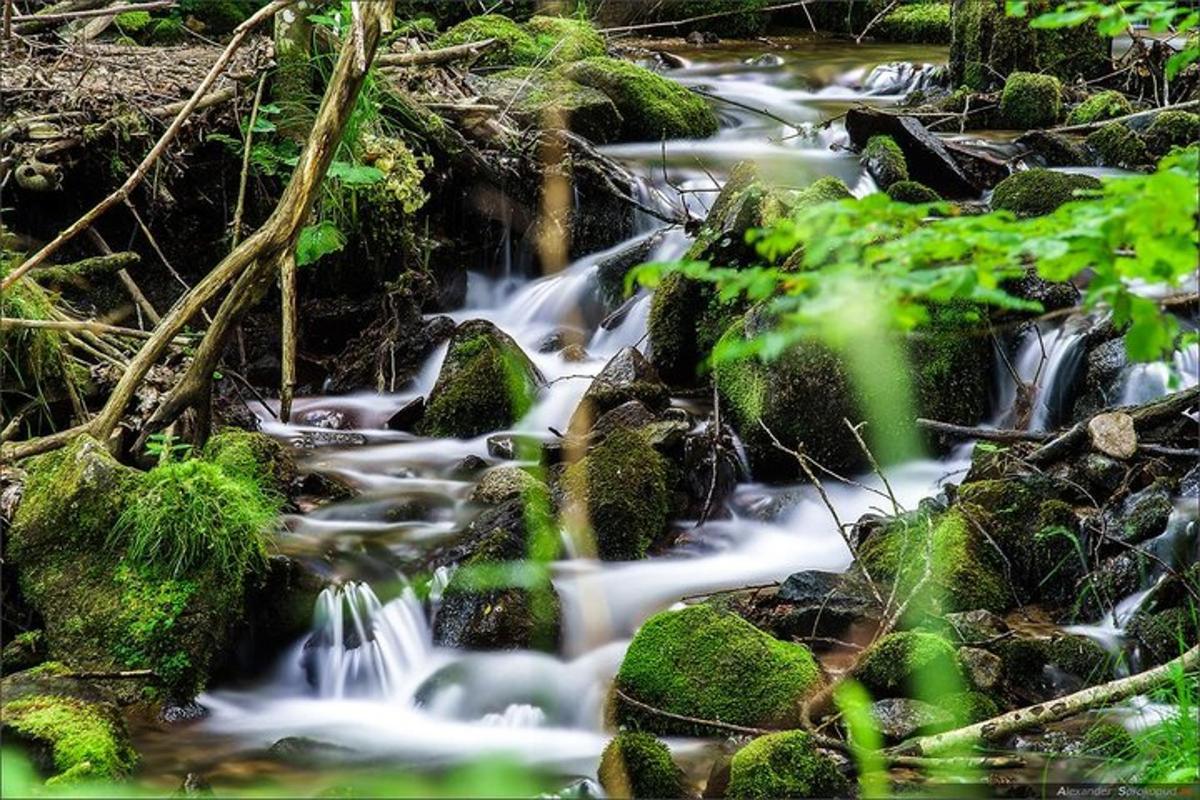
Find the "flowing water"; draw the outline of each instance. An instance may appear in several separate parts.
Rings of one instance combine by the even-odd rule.
[[[455,477],[454,466],[469,454],[489,460],[486,437],[463,441],[425,439],[384,429],[386,419],[412,399],[430,391],[446,350],[435,352],[413,383],[392,394],[305,398],[296,404],[296,424],[285,427],[264,418],[265,430],[288,441],[333,426],[350,438],[308,454],[307,467],[339,475],[362,491],[355,499],[288,518],[279,546],[296,557],[324,557],[339,585],[321,594],[312,635],[294,644],[270,673],[246,685],[216,687],[200,699],[210,713],[201,723],[173,732],[170,754],[158,757],[169,770],[201,761],[215,778],[241,775],[235,766],[283,737],[303,736],[348,749],[349,757],[424,768],[499,752],[566,777],[593,777],[607,736],[602,719],[605,694],[631,636],[646,617],[691,595],[783,579],[801,569],[844,570],[851,556],[812,486],[740,485],[732,496],[728,519],[678,523],[689,531],[670,552],[638,562],[610,563],[575,557],[555,563],[551,571],[563,611],[563,647],[559,655],[523,651],[480,653],[436,647],[430,630],[448,571],[435,574],[427,603],[419,600],[402,573],[421,552],[459,532],[477,510],[468,500],[473,484]],[[645,202],[682,205],[701,216],[734,162],[751,158],[779,184],[801,186],[822,175],[839,176],[860,195],[875,188],[845,145],[844,128],[815,125],[855,101],[889,103],[934,79],[946,53],[936,48],[866,45],[803,39],[786,51],[717,47],[687,53],[687,65],[669,73],[680,82],[713,95],[724,124],[711,140],[617,145],[606,150],[642,177]],[[597,297],[597,266],[609,255],[637,245],[649,246],[648,261],[677,259],[689,244],[683,232],[646,218],[634,238],[537,280],[514,273],[509,255],[471,271],[466,306],[451,315],[457,320],[488,318],[519,342],[551,383],[516,430],[536,437],[563,429],[591,377],[623,346],[652,347],[647,340],[648,295],[638,296],[618,321],[605,326]],[[1012,366],[1021,379],[1038,387],[1030,428],[1050,427],[1061,420],[1064,398],[1055,394],[1079,365],[1081,332],[1066,326],[1041,328],[1025,337]],[[909,462],[888,471],[898,502],[909,508],[960,477],[967,466],[963,450],[946,459]],[[830,486],[831,500],[844,521],[878,509],[880,496],[862,487]],[[585,344],[588,359],[574,363],[538,350],[545,337],[566,330]],[[1012,405],[1012,382],[998,366],[998,409]],[[1130,374],[1128,393],[1145,391],[1146,376]],[[681,754],[704,746],[700,741],[672,741]],[[862,484],[880,489],[873,475]]]

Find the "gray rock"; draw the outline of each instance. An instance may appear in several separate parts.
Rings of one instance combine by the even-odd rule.
[[[1138,442],[1133,420],[1130,415],[1122,412],[1113,412],[1097,415],[1088,422],[1088,432],[1091,443],[1094,448],[1104,454],[1117,459],[1126,460],[1136,454]]]
[[[572,415],[567,429],[573,434],[581,435],[590,430],[594,422],[604,413],[632,400],[638,400],[651,411],[662,411],[668,406],[670,398],[668,390],[649,361],[637,349],[626,347],[613,356],[592,382]]]
[[[959,660],[972,684],[978,689],[986,691],[992,689],[997,686],[1001,678],[1003,670],[1003,663],[1000,657],[984,649],[964,646],[959,648],[958,652]]]
[[[513,498],[521,498],[528,492],[539,488],[546,489],[545,484],[525,470],[514,466],[501,466],[486,472],[480,482],[472,492],[471,501],[489,505],[496,505]]]
[[[910,698],[889,698],[872,703],[871,712],[886,742],[894,743],[918,734],[926,734],[948,729],[954,726],[954,719],[951,713],[935,705]]]
[[[965,644],[975,644],[987,641],[1003,634],[1009,630],[1008,626],[1003,619],[991,612],[984,609],[978,609],[970,611],[949,613],[945,615],[945,621],[949,625],[954,638],[958,641]]]
[[[1126,498],[1118,507],[1105,514],[1106,534],[1126,544],[1139,544],[1163,532],[1174,509],[1170,493],[1163,485],[1156,483]]]

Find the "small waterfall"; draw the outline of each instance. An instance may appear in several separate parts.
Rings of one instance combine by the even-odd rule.
[[[1123,376],[1119,404],[1124,405],[1144,404],[1172,392],[1188,389],[1200,382],[1200,344],[1194,343],[1174,353],[1171,363],[1159,362],[1132,365]]]
[[[421,604],[410,587],[406,587],[398,598],[384,605],[366,583],[349,583],[341,587],[325,589],[318,598],[315,611],[314,632],[304,647],[303,663],[309,680],[321,698],[368,697],[395,697],[412,670],[428,659],[432,646],[432,636]]]
[[[916,64],[908,62],[894,62],[874,67],[863,82],[862,88],[868,96],[904,96],[914,91],[927,89],[940,84],[945,76],[944,68],[929,64]]]
[[[1048,430],[1069,417],[1076,379],[1086,354],[1084,345],[1084,326],[1088,320],[1080,318],[1054,328],[1044,325],[1036,326],[1026,334],[1019,347],[1016,357],[1009,362],[1020,381],[1031,389],[1028,399],[1030,405],[1028,409],[1017,407],[1022,405],[1022,398],[1009,377],[1004,380],[1001,394],[1002,424],[1015,425],[1023,422],[1026,429],[1034,431]]]
[[[538,727],[545,724],[547,718],[545,712],[536,706],[522,703],[509,705],[502,713],[489,713],[481,718],[480,724],[491,727],[524,728]]]

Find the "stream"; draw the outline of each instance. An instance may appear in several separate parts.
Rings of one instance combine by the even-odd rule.
[[[802,569],[845,570],[851,556],[813,486],[740,484],[729,502],[729,518],[676,523],[687,532],[668,553],[625,564],[573,557],[552,564],[553,581],[562,603],[563,644],[558,656],[528,651],[472,652],[434,647],[431,618],[448,574],[434,574],[428,603],[419,600],[402,573],[406,561],[460,531],[480,509],[468,500],[475,483],[457,478],[455,467],[468,455],[507,464],[489,453],[488,439],[432,440],[389,430],[384,424],[398,409],[431,390],[446,350],[443,344],[409,386],[393,394],[303,398],[295,405],[295,425],[283,426],[264,413],[263,430],[288,442],[326,431],[330,419],[355,442],[301,451],[305,469],[335,474],[361,490],[358,497],[287,518],[278,547],[296,557],[329,556],[339,588],[326,590],[318,603],[313,635],[296,642],[269,672],[248,681],[213,688],[200,698],[207,717],[138,742],[150,773],[179,774],[196,769],[225,784],[283,768],[262,754],[282,737],[306,737],[346,749],[343,758],[427,769],[497,753],[570,780],[594,778],[600,754],[610,735],[602,723],[606,691],[633,633],[645,618],[691,595],[774,581]],[[818,124],[858,101],[890,105],[933,78],[933,66],[947,59],[943,48],[800,39],[780,51],[746,43],[681,51],[688,64],[667,73],[683,84],[741,105],[716,102],[723,129],[712,139],[603,147],[641,178],[643,201],[667,209],[680,202],[701,216],[734,163],[752,158],[777,184],[800,187],[824,175],[838,176],[859,196],[875,190],[837,121],[822,129]],[[533,278],[520,273],[521,253],[505,252],[471,270],[465,307],[450,314],[456,321],[487,318],[515,339],[547,378],[548,388],[513,433],[550,439],[550,427],[562,431],[591,378],[624,346],[647,350],[648,294],[637,297],[617,323],[604,328],[595,309],[598,265],[607,257],[644,241],[650,244],[649,262],[677,259],[688,247],[687,235],[646,215],[633,239],[574,262],[557,274]],[[1029,427],[1043,431],[1062,423],[1069,400],[1064,394],[1081,367],[1083,322],[1070,320],[1026,334],[1013,350],[1012,370],[1037,386]],[[943,458],[918,460],[888,469],[891,487],[905,509],[962,478],[969,463],[969,444]],[[1165,366],[1129,369],[1116,390],[1129,403],[1165,393],[1172,378]],[[863,487],[830,485],[831,501],[844,521],[879,511],[880,497]],[[545,338],[566,328],[585,342],[588,359],[576,363],[538,350]],[[997,357],[994,424],[1007,425],[1016,390],[1008,371]],[[1122,608],[1115,618],[1081,630],[1099,638],[1119,639]],[[704,740],[669,740],[682,762],[712,745]],[[1177,356],[1179,371],[1194,384],[1198,360],[1194,348]],[[863,486],[882,488],[876,476],[860,476]]]

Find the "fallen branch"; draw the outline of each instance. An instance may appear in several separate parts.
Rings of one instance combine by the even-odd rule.
[[[626,33],[641,30],[670,27],[679,27],[696,22],[744,13],[744,9],[739,7],[731,10],[710,13],[684,19],[613,27],[602,29],[598,32],[605,34],[618,33]],[[815,0],[797,0],[764,8],[754,13],[762,14],[799,7],[805,7]]]
[[[1064,719],[1090,709],[1116,702],[1132,696],[1145,693],[1170,682],[1179,670],[1188,672],[1200,669],[1200,645],[1196,645],[1177,658],[1153,669],[1087,689],[1044,703],[1012,711],[979,723],[943,733],[908,740],[884,752],[890,755],[905,755],[928,756],[999,740],[1009,735],[1048,723]]]
[[[667,719],[702,727],[755,736],[760,736],[779,732],[779,729],[769,729],[745,726],[713,720],[692,717],[673,713],[642,702],[631,697],[615,686],[611,689],[619,700],[647,713]]]
[[[177,0],[152,0],[149,2],[114,6],[92,9],[28,15],[19,15],[12,18],[12,22],[19,24],[32,22],[57,24],[79,19],[110,16],[115,16],[128,11],[145,11],[158,10],[172,7],[176,5]]]
[[[970,438],[1011,443],[1016,442],[1045,442],[1053,438],[1053,434],[1041,432],[1012,429],[998,429],[961,425],[924,418],[917,418],[916,423],[920,428],[963,438]]]
[[[1185,110],[1200,107],[1200,100],[1192,100],[1185,102],[1137,112],[1114,118],[1106,119],[1094,122],[1081,124],[1055,127],[1047,130],[1057,133],[1083,133],[1092,131],[1112,123],[1121,123],[1149,116],[1153,116],[1166,111]]]
[[[118,272],[140,263],[140,254],[130,251],[124,251],[87,258],[68,264],[44,267],[35,270],[30,277],[40,283],[59,285],[79,280],[85,280]]]
[[[152,325],[157,325],[162,318],[137,284],[125,269],[120,269],[116,274],[130,296],[141,311],[149,320]],[[89,228],[87,234],[104,255],[111,255],[113,251],[101,234],[94,228]]]
[[[36,329],[70,331],[74,332],[83,331],[100,334],[109,334],[144,339],[151,339],[154,332],[116,326],[96,321],[86,320],[50,320],[0,317],[0,330],[15,329]],[[185,333],[175,337],[175,344],[190,344],[190,338]]]
[[[273,0],[237,27],[229,43],[155,145],[120,187],[106,197],[88,212],[0,281],[0,291],[7,290],[31,270],[44,262],[67,242],[89,227],[106,212],[129,197],[131,193],[145,178],[154,164],[173,142],[189,116],[209,91],[248,36],[257,26],[296,0]]]
[[[437,49],[406,53],[388,53],[377,56],[375,62],[377,66],[387,68],[445,64],[479,55],[490,49],[496,44],[497,40],[493,38]]]

